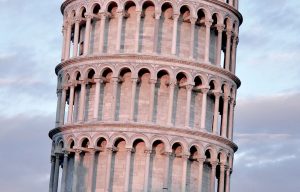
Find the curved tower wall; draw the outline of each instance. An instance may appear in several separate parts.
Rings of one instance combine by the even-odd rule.
[[[238,0],[155,1],[65,0],[60,8],[63,14],[63,34],[62,59],[55,69],[58,76],[57,96],[58,94],[56,125],[48,134],[53,141],[51,155],[51,174],[49,192],[86,191],[92,192],[113,191],[179,191],[230,192],[230,177],[233,167],[233,156],[238,147],[232,142],[234,111],[237,89],[240,85],[240,80],[235,76],[236,54],[238,39],[238,29],[243,19],[238,10]]]

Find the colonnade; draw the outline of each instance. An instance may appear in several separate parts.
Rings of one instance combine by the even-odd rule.
[[[166,42],[161,46],[166,46],[171,46],[171,52],[162,55],[184,56],[186,55],[179,55],[179,47],[184,45],[179,41],[180,36],[190,36],[190,40],[188,41],[190,44],[186,51],[189,51],[189,58],[194,60],[195,59],[208,64],[211,63],[219,67],[223,67],[224,69],[235,73],[236,57],[236,50],[238,42],[238,36],[236,30],[237,26],[227,19],[223,21],[218,20],[219,15],[215,14],[211,18],[207,15],[202,18],[192,16],[188,8],[185,12],[173,13],[172,17],[173,23],[172,39],[170,45]],[[124,43],[121,39],[125,32],[123,28],[125,19],[132,16],[126,10],[118,7],[117,12],[113,14],[112,12],[101,10],[95,12],[85,12],[85,8],[81,9],[83,10],[80,14],[69,17],[65,19],[63,29],[63,35],[64,39],[63,44],[62,60],[66,60],[72,57],[83,56],[94,54],[110,54],[104,49],[106,41],[116,41],[112,44],[115,48],[112,54],[124,52]],[[144,11],[136,10],[136,18],[134,39],[130,39],[131,43],[133,44],[134,50],[128,53],[140,53],[141,52],[141,38],[143,38],[141,21],[144,19],[145,15]],[[152,41],[152,53],[156,55],[160,54],[158,51],[158,46],[161,40],[158,38],[160,25],[159,24],[162,12],[155,11],[153,18],[154,26],[151,26],[153,29],[151,37]],[[204,41],[199,43],[204,43],[204,58],[195,58],[196,45],[195,30],[196,26],[201,26],[205,28]],[[91,46],[91,22],[100,20],[99,34],[95,34],[96,38],[92,39],[94,42],[97,38],[97,52],[89,51]],[[180,34],[179,26],[179,22],[189,23],[190,34]],[[106,26],[112,18],[117,20],[117,28],[109,33],[105,31],[108,26]],[[81,27],[79,26],[84,26],[84,37],[81,38],[83,41],[80,49],[78,51],[79,41],[78,43]],[[211,39],[211,35],[216,35],[216,44],[215,46]],[[71,44],[73,41],[73,55],[70,54]],[[224,63],[221,59],[221,52],[224,51]],[[188,12],[186,17],[182,22],[182,15]],[[212,52],[211,46],[216,50]],[[222,40],[224,36],[226,39]]]
[[[98,179],[105,179],[104,185],[96,190],[102,190],[108,192],[116,190],[112,184],[112,180],[116,179],[114,174],[119,174],[118,179],[122,178],[122,182],[118,180],[118,185],[121,185],[124,192],[132,191],[132,184],[130,180],[135,173],[130,174],[133,170],[134,163],[132,157],[135,153],[136,148],[125,148],[125,155],[122,160],[123,164],[119,161],[117,162],[125,165],[124,169],[122,173],[117,173],[112,171],[115,159],[114,156],[119,153],[120,147],[112,146],[114,147],[98,147],[92,148],[82,147],[66,149],[62,152],[58,152],[51,156],[51,171],[49,192],[58,192],[58,183],[61,182],[61,192],[65,192],[69,191],[76,192],[81,191],[78,184],[85,186],[84,191],[89,192],[94,192],[96,189],[95,186]],[[163,165],[160,165],[163,174],[161,182],[153,181],[154,174],[152,169],[154,158],[157,152],[153,149],[144,149],[143,166],[144,170],[135,170],[143,173],[143,177],[134,180],[143,186],[142,191],[147,192],[152,190],[171,191],[179,191],[184,192],[188,191],[209,192],[230,192],[231,164],[219,158],[215,160],[208,155],[203,157],[192,154],[177,153],[175,149],[171,152],[164,151],[159,154],[162,158]],[[81,157],[88,158],[88,163],[84,182],[80,180],[79,171],[80,161]],[[105,153],[105,165],[99,177],[97,166],[102,163],[98,154]],[[181,175],[174,178],[175,164],[181,167],[180,171]],[[196,174],[197,182],[191,181],[193,174]],[[71,166],[67,164],[70,163],[70,158],[74,159]],[[71,177],[72,182],[67,182],[67,177]],[[62,167],[61,177],[59,177],[60,167]],[[208,178],[203,178],[208,176],[209,182],[202,182]],[[67,169],[72,169],[73,174],[66,174],[72,171]],[[95,161],[96,157],[99,160]],[[176,184],[180,189],[175,186]],[[67,186],[71,184],[73,186]]]
[[[58,90],[57,115],[56,125],[59,126],[77,123],[81,123],[95,121],[120,121],[117,117],[116,113],[117,107],[122,103],[126,103],[126,113],[128,117],[126,121],[152,124],[156,124],[174,127],[183,127],[189,129],[196,129],[218,135],[231,140],[232,136],[235,100],[235,92],[230,93],[229,89],[219,90],[213,86],[209,87],[202,85],[189,84],[188,82],[183,82],[171,81],[167,82],[167,87],[165,91],[168,91],[168,99],[167,106],[161,106],[155,101],[159,97],[156,92],[158,84],[157,79],[150,79],[148,83],[150,88],[147,103],[149,104],[147,108],[142,108],[137,111],[136,109],[141,99],[137,95],[137,87],[140,82],[139,78],[131,78],[131,96],[125,99],[118,99],[118,94],[122,95],[120,88],[125,78],[120,77],[111,77],[111,79],[91,77],[91,79],[87,78],[82,80],[74,80],[66,83]],[[104,100],[105,95],[111,95],[111,100],[108,101],[111,107],[106,109],[109,117],[105,118],[99,116],[100,100]],[[178,99],[176,95],[175,89],[184,90],[186,97],[182,97],[185,101],[185,106],[180,106],[181,103],[177,104]],[[198,109],[195,103],[191,104],[192,94],[202,93],[201,106]],[[158,114],[153,112],[164,108],[168,108],[165,110],[166,122],[154,120]],[[191,124],[191,115],[199,110],[200,125],[196,127]],[[184,118],[173,113],[178,104],[181,109],[180,114],[185,115]],[[134,118],[142,112],[147,115],[143,121]],[[93,93],[88,93],[91,97],[87,99],[87,85],[93,86]],[[108,90],[100,89],[100,87],[105,87],[108,82],[112,88],[109,93]],[[213,120],[209,121],[207,115],[211,109]],[[92,108],[92,118],[84,118]],[[207,100],[213,101],[213,106],[207,106]],[[80,102],[75,102],[75,88],[77,91],[77,100]],[[92,102],[94,105],[86,106],[87,102]],[[182,125],[178,121],[185,121]],[[185,112],[181,111],[185,108]],[[77,116],[74,115],[75,111]]]

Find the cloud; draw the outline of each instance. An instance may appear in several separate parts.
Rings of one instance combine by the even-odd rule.
[[[50,163],[50,153],[51,141],[47,135],[49,130],[54,127],[54,115],[44,116],[29,116],[26,114],[20,114],[10,118],[0,117],[1,128],[0,131],[0,141],[1,149],[0,162],[1,166],[0,181],[1,191],[10,192],[20,192],[47,191],[48,181],[49,183]]]
[[[295,90],[293,91],[289,90],[276,95],[260,97],[260,96],[241,99],[237,104],[236,112],[235,141],[239,145],[239,150],[235,155],[234,170],[232,184],[232,191],[235,192],[261,192],[270,191],[274,192],[285,191],[297,191],[300,186],[298,181],[300,170],[298,164],[300,160],[300,144],[299,129],[300,121],[298,117],[300,113],[300,91]]]

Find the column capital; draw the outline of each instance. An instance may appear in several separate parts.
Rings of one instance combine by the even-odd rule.
[[[106,150],[108,152],[117,152],[119,150],[115,147],[107,147]]]
[[[152,16],[157,20],[159,20],[161,16],[161,11],[155,11],[154,15]]]
[[[195,25],[195,24],[197,20],[198,19],[194,17],[190,17],[190,19],[191,25]]]
[[[146,149],[145,151],[144,149],[144,153],[147,155],[151,155],[153,152],[154,151],[150,149]]]
[[[127,153],[134,153],[135,151],[135,149],[133,148],[126,148]]]
[[[226,94],[226,92],[223,96],[223,100],[227,102],[229,102],[231,100],[229,95]]]
[[[149,82],[151,84],[156,84],[157,82],[157,80],[155,79],[150,79]]]
[[[132,83],[137,83],[138,82],[138,78],[134,78],[136,77],[132,78],[131,79]]]
[[[198,157],[197,160],[199,163],[204,163],[206,159],[204,158],[206,157]]]
[[[74,19],[74,23],[77,24],[79,24],[81,20],[81,18],[79,17],[75,17]]]
[[[225,25],[221,24],[216,24],[215,26],[218,32],[220,33],[224,31],[225,27]]]
[[[169,81],[168,84],[168,86],[172,87],[176,87],[174,86],[177,85],[177,82],[171,81]]]
[[[117,77],[112,77],[111,79],[113,83],[117,83],[121,80]]]
[[[179,14],[176,13],[172,15],[172,19],[174,20],[178,20],[179,18]]]
[[[209,90],[209,87],[204,87],[200,88],[200,89],[203,94],[207,94]]]
[[[214,168],[216,168],[216,167],[218,164],[218,162],[214,161],[210,161],[211,166]]]
[[[84,15],[86,19],[92,19],[93,17],[93,15],[88,13],[85,13]]]
[[[79,154],[83,151],[81,149],[74,149],[75,154]]]
[[[189,159],[190,155],[188,154],[182,154],[181,157],[186,160]]]
[[[174,154],[171,152],[164,152],[162,153],[166,156],[172,156]]]
[[[219,98],[222,94],[221,92],[217,90],[213,90],[212,92],[214,96]]]
[[[207,20],[205,20],[205,26],[209,28],[212,26],[213,22],[213,20],[209,19]]]
[[[187,91],[191,91],[194,87],[194,85],[190,84],[188,84],[185,86]]]
[[[226,29],[226,35],[231,38],[232,35],[233,37],[233,32],[231,28],[227,28],[229,29]]]

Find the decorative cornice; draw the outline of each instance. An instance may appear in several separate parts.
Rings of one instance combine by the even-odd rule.
[[[111,62],[115,64],[119,62],[120,63],[124,63],[124,59],[127,63],[132,63],[136,62],[140,63],[144,62],[155,61],[168,62],[174,64],[178,64],[190,66],[199,68],[199,70],[204,69],[219,73],[230,78],[231,79],[237,84],[237,88],[239,88],[241,84],[241,82],[239,78],[232,73],[224,69],[211,64],[202,63],[195,61],[188,60],[184,60],[179,58],[165,56],[157,55],[134,54],[107,54],[103,55],[95,55],[79,57],[69,59],[62,62],[56,66],[55,70],[56,74],[58,74],[60,70],[70,65],[81,62],[85,62],[104,63],[111,63]]]
[[[128,122],[124,123],[120,122],[102,121],[100,122],[89,122],[78,124],[65,125],[58,127],[55,128],[49,131],[49,137],[52,139],[54,135],[55,135],[62,132],[69,131],[73,131],[76,129],[85,130],[83,129],[104,128],[120,128],[126,130],[128,130],[128,128],[133,128],[137,129],[140,128],[144,129],[155,130],[165,132],[171,131],[179,133],[191,135],[200,137],[219,142],[224,144],[230,147],[236,152],[238,148],[236,144],[229,140],[211,133],[199,131],[200,130],[194,130],[178,127],[174,127],[158,125],[150,124],[133,123]]]

